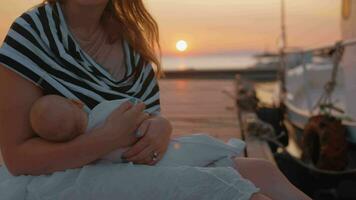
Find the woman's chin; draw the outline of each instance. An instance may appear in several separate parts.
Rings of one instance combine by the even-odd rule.
[[[107,4],[109,0],[72,0],[70,1],[74,1],[78,4],[82,6],[96,6],[105,5]]]

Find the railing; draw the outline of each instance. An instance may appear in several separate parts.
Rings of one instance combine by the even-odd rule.
[[[336,48],[337,46],[341,46],[345,47],[349,46],[356,45],[356,39],[350,39],[348,40],[342,40],[338,42],[337,42],[333,45],[322,46],[320,47],[309,48],[298,50],[286,51],[286,54],[295,53],[313,53],[313,52]]]

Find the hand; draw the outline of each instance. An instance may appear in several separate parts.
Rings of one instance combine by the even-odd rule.
[[[108,131],[104,131],[108,134],[105,135],[108,140],[116,140],[119,148],[121,148],[130,146],[138,140],[133,133],[141,124],[144,121],[149,118],[148,114],[143,112],[145,108],[145,104],[141,103],[133,105],[130,101],[125,102],[119,107],[111,113],[104,123],[104,128]]]
[[[136,164],[142,164],[153,165],[157,163],[161,159],[165,153],[168,147],[172,130],[172,126],[168,120],[161,116],[158,116],[147,119],[141,125],[139,129],[141,131],[145,131],[143,137],[135,144],[131,147],[125,152],[123,154],[123,158],[127,160]],[[156,160],[152,160],[153,152],[157,152],[159,154]]]

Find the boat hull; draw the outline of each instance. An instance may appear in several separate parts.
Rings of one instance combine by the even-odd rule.
[[[283,101],[286,108],[286,113],[287,117],[292,124],[299,129],[303,129],[310,117],[319,113],[320,112],[316,105],[320,97],[324,91],[324,86],[331,78],[332,68],[332,64],[330,60],[325,60],[319,63],[308,64],[305,66],[301,66],[288,70],[286,77],[286,86],[287,92]],[[340,68],[337,79],[337,85],[332,96],[332,102],[338,107],[346,111],[345,104],[345,99],[342,68],[341,70]],[[348,141],[356,144],[356,123],[345,119],[343,119],[343,124],[346,126],[348,134]],[[336,117],[345,118],[347,112],[344,114],[337,113],[333,113]]]

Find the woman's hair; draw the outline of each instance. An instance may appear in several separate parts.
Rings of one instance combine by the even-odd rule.
[[[159,76],[163,74],[161,67],[161,50],[159,40],[159,33],[158,24],[146,8],[142,0],[110,0],[103,14],[102,19],[103,24],[109,36],[110,42],[113,42],[121,37],[128,41],[130,44],[146,61],[151,62],[157,66],[157,73]],[[43,4],[47,2],[51,4],[62,0],[44,0]],[[158,53],[155,53],[157,49]]]

